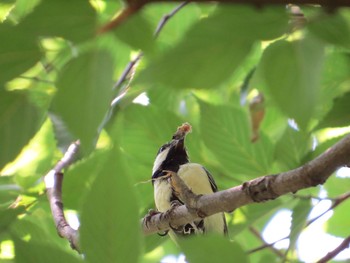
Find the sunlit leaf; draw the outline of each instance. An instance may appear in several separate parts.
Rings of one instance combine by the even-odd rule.
[[[112,82],[113,70],[113,64],[112,60],[107,52],[95,50],[82,55],[68,63],[59,76],[57,83],[58,91],[54,99],[54,109],[57,114],[61,116],[71,132],[82,141],[82,147],[85,152],[89,152],[95,145],[98,132],[98,128],[102,121],[109,107],[111,101],[113,81]]]
[[[320,91],[320,83],[323,61],[323,45],[316,40],[309,37],[304,39],[291,42],[283,40],[273,43],[266,49],[264,53],[258,69],[262,74],[266,82],[266,86],[269,93],[275,102],[284,113],[289,117],[295,119],[301,128],[305,129],[310,119],[314,113],[318,96]]]
[[[121,153],[118,151],[111,151],[108,160],[98,172],[97,176],[85,200],[81,216],[81,226],[80,231],[82,248],[88,262],[136,262],[139,255],[141,237],[137,202],[133,192],[134,190],[129,181],[129,174],[125,164],[121,159]]]
[[[350,202],[348,201],[344,202],[335,209],[333,214],[331,218],[328,220],[327,225],[327,232],[330,234],[341,237],[345,238],[348,237],[348,233],[345,230],[350,228],[350,223],[347,216],[346,216],[350,208]]]
[[[350,177],[342,178],[336,176],[332,176],[330,177],[329,177],[325,185],[324,186],[327,191],[328,196],[332,198],[336,198],[349,191],[350,187]]]
[[[0,143],[1,147],[0,156],[0,167],[12,160],[19,154],[21,150],[30,140],[37,130],[42,120],[42,117],[37,108],[32,105],[28,100],[26,95],[18,92],[8,92],[0,89]]]

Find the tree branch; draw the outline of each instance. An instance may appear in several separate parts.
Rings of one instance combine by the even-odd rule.
[[[235,187],[208,195],[201,196],[196,200],[197,208],[207,216],[221,212],[228,212],[245,205],[255,202],[261,202],[274,199],[280,196],[291,192],[294,193],[302,189],[319,185],[324,183],[332,173],[341,167],[349,164],[350,160],[350,134],[315,159],[300,167],[292,170],[275,175],[262,176]],[[183,225],[200,218],[195,212],[183,205],[174,209],[171,214],[161,213],[143,219],[141,223],[144,234],[150,234],[169,229],[169,225]]]
[[[217,0],[216,3],[234,4],[238,4],[253,5],[259,7],[266,5],[277,5],[275,4],[284,5],[289,4],[298,5],[309,4],[320,5],[326,7],[330,10],[333,10],[340,7],[350,7],[350,2],[347,0],[339,0],[335,1],[325,0],[310,0],[306,1],[302,0],[295,0],[287,2],[284,0]],[[141,8],[147,4],[156,3],[167,2],[165,3],[183,2],[181,5],[185,5],[192,2],[197,3],[214,3],[210,0],[190,0],[185,2],[178,0],[140,0],[138,1],[129,1],[128,6],[112,20],[100,28],[97,32],[97,34],[105,33],[117,27],[132,15],[139,11]],[[168,18],[165,16],[163,19],[166,21]],[[155,35],[157,36],[158,29]]]
[[[78,231],[72,228],[68,223],[64,215],[62,197],[62,189],[63,175],[62,170],[67,167],[76,159],[80,146],[80,142],[76,141],[70,145],[68,149],[60,161],[56,165],[49,173],[45,175],[44,180],[52,214],[59,236],[70,241],[71,247],[79,252],[79,236]]]
[[[318,261],[316,262],[319,263],[325,263],[332,259],[342,251],[348,248],[349,248],[350,244],[350,236],[343,240],[343,241],[339,246],[332,251],[330,252],[324,257]]]

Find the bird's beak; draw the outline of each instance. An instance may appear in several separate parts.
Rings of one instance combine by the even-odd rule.
[[[185,146],[184,141],[186,136],[190,131],[191,133],[191,128],[190,124],[186,123],[185,123],[178,127],[178,128],[176,132],[173,136],[172,138],[172,142],[175,147],[177,151],[181,151],[185,150]]]

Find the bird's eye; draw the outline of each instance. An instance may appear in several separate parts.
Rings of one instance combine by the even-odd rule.
[[[165,150],[165,146],[162,146],[159,150],[159,152],[161,152]]]

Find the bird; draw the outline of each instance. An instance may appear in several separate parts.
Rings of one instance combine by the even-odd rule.
[[[218,191],[217,186],[212,176],[206,168],[200,164],[196,163],[191,163],[185,145],[185,138],[187,133],[191,132],[191,124],[185,123],[178,128],[171,141],[166,143],[159,148],[154,163],[152,171],[152,181],[154,189],[154,198],[156,207],[158,212],[165,212],[172,208],[174,204],[184,204],[179,195],[173,188],[170,182],[169,176],[165,176],[170,172],[176,173],[193,193],[197,195],[211,194]],[[224,213],[219,213],[209,216],[176,228],[172,228],[167,232],[175,242],[179,237],[184,237],[197,234],[203,234],[214,233],[223,235],[227,235],[227,226]]]

